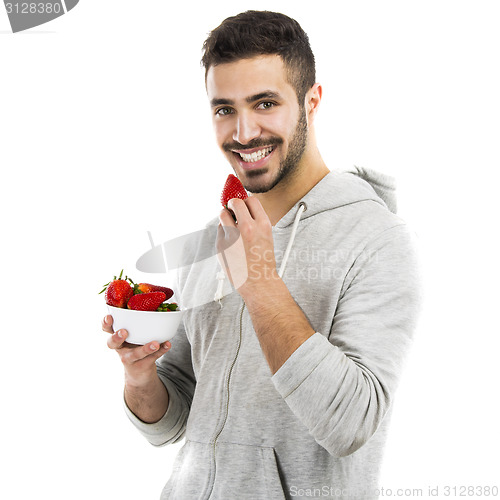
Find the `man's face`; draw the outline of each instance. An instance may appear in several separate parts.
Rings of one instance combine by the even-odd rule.
[[[279,56],[266,55],[210,67],[207,76],[207,91],[212,110],[214,128],[217,142],[245,187],[249,192],[258,193],[267,192],[281,181],[289,178],[297,169],[307,144],[308,129],[304,106],[299,106],[295,90],[286,79],[285,65]]]

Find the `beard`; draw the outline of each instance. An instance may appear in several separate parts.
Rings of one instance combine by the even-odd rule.
[[[251,179],[258,179],[258,177],[267,172],[267,168],[247,171],[245,175],[250,182],[243,182],[245,189],[252,193],[264,193],[269,191],[281,182],[285,182],[293,177],[298,168],[301,159],[305,151],[307,144],[307,136],[308,130],[305,107],[301,106],[299,112],[299,118],[290,143],[289,149],[285,157],[281,161],[276,176],[271,181],[266,184],[251,183]],[[278,145],[283,143],[283,139],[276,137],[268,139],[255,139],[244,146],[237,144],[225,144],[222,148],[226,151],[230,151],[234,149],[251,149],[257,147],[269,145]]]

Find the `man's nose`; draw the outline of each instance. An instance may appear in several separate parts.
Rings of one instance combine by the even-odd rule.
[[[249,115],[245,113],[240,113],[238,116],[235,130],[233,134],[233,140],[242,144],[247,144],[253,139],[260,137],[261,133],[261,129],[257,122]]]

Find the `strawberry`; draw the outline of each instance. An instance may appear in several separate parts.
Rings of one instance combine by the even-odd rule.
[[[130,284],[132,281],[126,275],[125,279],[121,279],[123,274],[123,269],[117,279],[114,275],[114,280],[105,285],[103,289],[100,293],[106,291],[105,296],[105,300],[108,305],[121,308],[126,308],[129,300],[134,295],[134,290]]]
[[[240,181],[234,174],[230,174],[226,180],[221,196],[221,202],[224,207],[227,208],[227,204],[230,199],[235,198],[244,199],[248,198],[248,194]]]
[[[172,297],[174,293],[173,290],[167,287],[159,286],[146,283],[140,283],[134,285],[134,294],[142,293],[159,292],[163,292],[166,296],[166,300]]]
[[[134,295],[129,299],[127,307],[130,309],[142,311],[156,311],[161,304],[166,300],[166,295],[162,292],[150,292],[146,293],[141,293]]]

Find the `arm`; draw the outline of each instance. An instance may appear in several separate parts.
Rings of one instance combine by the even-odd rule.
[[[228,210],[224,209],[220,214],[221,223],[218,235],[218,250],[223,259],[222,266],[244,300],[262,349],[273,374],[277,371],[295,350],[304,342],[315,333],[304,313],[296,303],[276,271],[271,224],[259,201],[251,197],[244,201],[237,199],[230,200],[229,205],[237,217],[241,241],[234,242],[234,232],[225,232],[224,227],[236,227],[233,219]]]
[[[168,341],[161,345],[157,342],[152,342],[142,346],[133,346],[126,343],[127,333],[125,329],[114,332],[112,327],[113,319],[109,314],[103,319],[102,329],[111,335],[108,339],[108,347],[118,353],[125,369],[125,388],[124,393],[125,401],[130,410],[143,422],[152,423],[159,421],[166,411],[168,406],[168,392],[158,377],[155,363],[157,359],[170,349],[171,345]]]
[[[318,443],[335,456],[345,456],[357,450],[372,436],[382,421],[390,405],[398,383],[403,361],[408,350],[418,315],[420,296],[418,271],[412,240],[403,224],[386,230],[369,243],[353,264],[345,280],[330,332],[314,332],[301,310],[288,296],[275,272],[274,258],[266,259],[262,257],[248,265],[248,278],[238,290],[248,305],[256,332],[273,373],[273,383],[292,411],[305,426]],[[253,247],[259,246],[268,250],[267,237],[257,238],[256,233],[265,234],[265,223],[258,232],[255,225],[249,232],[245,227],[245,211],[240,219],[235,202],[233,208],[238,218],[242,240],[252,241]],[[249,247],[245,247],[248,261],[252,254]],[[223,213],[220,220],[225,224],[227,219]],[[252,263],[261,265],[250,270]],[[268,270],[274,266],[274,274]]]
[[[290,356],[309,338],[314,335],[315,331],[304,314],[291,295],[283,281],[276,275],[268,280],[266,285],[246,287],[241,294],[251,318],[253,326],[266,359],[273,375],[275,374]]]
[[[125,412],[133,424],[152,445],[159,446],[176,442],[183,437],[196,383],[191,364],[190,347],[182,324],[173,341],[173,347],[168,341],[161,345],[156,341],[143,346],[131,346],[125,342],[126,332],[122,331],[113,333],[112,326],[112,318],[108,316],[103,324],[103,330],[112,334],[108,339],[108,346],[118,352],[125,369],[125,389],[124,394]]]
[[[136,385],[132,382],[126,381],[125,383],[124,396],[125,402],[129,409],[142,421],[146,423],[155,423],[159,421],[167,411],[169,401],[168,392],[155,371],[151,376],[151,379],[143,385]]]
[[[405,226],[401,225],[387,230],[371,241],[355,261],[346,278],[330,331],[317,333],[292,354],[273,378],[273,383],[294,413],[309,430],[318,443],[335,456],[345,456],[354,452],[366,443],[379,427],[391,405],[417,322],[420,306],[420,292],[419,275],[414,246]]]

